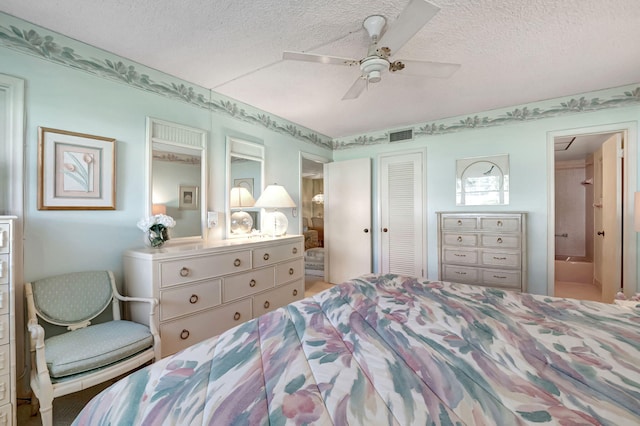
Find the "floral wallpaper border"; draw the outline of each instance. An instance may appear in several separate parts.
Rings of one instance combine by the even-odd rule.
[[[272,115],[209,90],[168,75],[59,34],[34,25],[22,20],[0,12],[0,45],[24,53],[32,55],[63,65],[88,72],[97,76],[129,85],[139,89],[180,100],[195,106],[232,117],[236,119],[266,128],[324,148],[332,149],[331,138]]]
[[[100,77],[126,84],[136,88],[186,102],[194,106],[232,117],[328,149],[337,150],[389,143],[389,130],[343,138],[334,139],[280,118],[207,89],[176,78],[59,34],[47,30],[1,12],[0,45],[56,63],[85,71]],[[472,129],[492,127],[565,115],[626,106],[640,105],[640,86],[632,85],[619,88],[602,90],[560,100],[543,101],[509,108],[495,110],[468,116],[462,116],[419,124],[412,127],[414,137],[421,137],[453,133]]]
[[[620,107],[640,105],[640,86],[634,85],[602,90],[564,99],[556,99],[508,108],[489,111],[468,116],[461,116],[437,121],[429,122],[411,127],[414,137],[421,137],[454,133],[467,130],[492,127],[566,115]],[[371,134],[358,135],[350,138],[334,139],[333,144],[333,150],[353,148],[377,144],[400,143],[405,141],[389,142],[389,134],[394,130],[387,130]],[[406,126],[401,130],[409,130]]]

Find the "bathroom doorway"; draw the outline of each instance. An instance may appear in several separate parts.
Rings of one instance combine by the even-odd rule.
[[[550,235],[549,294],[561,297],[600,301],[611,303],[615,295],[629,279],[628,269],[635,276],[635,235],[622,225],[631,221],[633,210],[627,201],[634,190],[626,182],[632,181],[635,189],[635,164],[629,167],[623,158],[630,154],[625,144],[628,139],[628,130],[608,127],[599,131],[594,129],[551,135],[553,145],[553,173],[550,178],[550,204],[549,227],[554,233]],[[625,292],[635,292],[635,278],[633,282]]]

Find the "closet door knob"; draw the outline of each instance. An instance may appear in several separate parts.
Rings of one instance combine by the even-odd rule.
[[[384,227],[382,231],[385,233],[389,232],[388,231],[388,228],[385,227],[385,229]]]
[[[603,231],[599,231],[598,230],[597,235],[600,235],[604,237],[605,236],[605,232],[603,229]]]
[[[364,233],[368,233],[369,231],[366,227],[364,230]]]

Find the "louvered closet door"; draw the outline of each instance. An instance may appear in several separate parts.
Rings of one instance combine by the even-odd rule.
[[[380,212],[381,272],[403,274],[421,277],[425,275],[424,250],[425,245],[423,209],[424,205],[423,192],[423,152],[384,156],[380,156]]]

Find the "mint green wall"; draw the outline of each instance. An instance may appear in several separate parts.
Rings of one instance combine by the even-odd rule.
[[[436,280],[438,276],[437,232],[436,211],[523,211],[528,213],[528,286],[530,293],[547,294],[547,211],[548,207],[547,174],[547,132],[626,122],[635,122],[637,127],[640,117],[640,105],[630,107],[611,109],[532,121],[482,129],[474,129],[441,135],[421,136],[410,142],[374,145],[362,148],[343,149],[334,152],[334,161],[365,157],[373,158],[373,229],[379,229],[377,189],[378,183],[378,154],[420,148],[427,148],[426,169],[428,227],[427,234],[428,277]],[[456,207],[455,202],[455,171],[456,159],[469,157],[486,156],[495,154],[509,154],[510,168],[510,204],[505,206],[487,207]],[[374,240],[374,253],[378,253],[378,241]],[[374,269],[379,267],[379,259],[374,257]],[[638,140],[630,140],[630,144],[638,145]]]
[[[138,89],[126,84],[115,82],[0,46],[0,72],[24,79],[26,84],[25,208],[24,279],[30,280],[50,275],[88,269],[112,269],[120,279],[122,251],[142,245],[142,233],[135,225],[145,214],[145,121],[148,116],[208,130],[209,196],[208,209],[223,212],[225,196],[225,137],[234,136],[264,144],[266,152],[265,173],[266,183],[277,182],[288,188],[294,200],[299,201],[299,181],[298,158],[300,150],[330,157],[329,150],[268,129],[176,100]],[[116,174],[117,190],[117,209],[113,211],[37,211],[37,164],[38,126],[48,127],[115,138],[117,142]],[[215,239],[225,238],[224,216],[220,215],[219,227],[210,230],[209,237]],[[297,233],[298,221],[291,218],[289,232]]]

